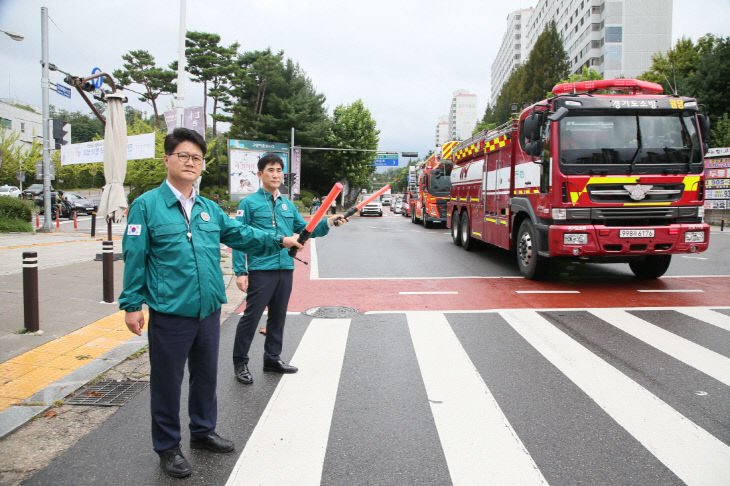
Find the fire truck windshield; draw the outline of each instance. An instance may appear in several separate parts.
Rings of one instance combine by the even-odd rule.
[[[561,168],[565,174],[585,173],[594,169],[600,173],[622,172],[643,173],[656,172],[658,166],[665,169],[699,173],[702,169],[702,152],[695,115],[691,113],[666,114],[658,113],[649,115],[644,113],[638,114],[627,114],[585,115],[569,116],[562,119],[559,126],[559,156]]]
[[[430,175],[428,179],[429,181],[428,187],[427,189],[430,194],[434,196],[447,196],[450,194],[451,184],[450,177],[441,175],[440,173],[436,173]]]

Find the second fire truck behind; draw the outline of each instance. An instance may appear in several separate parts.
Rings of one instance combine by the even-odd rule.
[[[558,258],[597,262],[627,262],[637,277],[656,278],[666,273],[672,254],[704,252],[709,244],[709,226],[703,222],[705,140],[709,133],[709,124],[694,99],[672,95],[661,95],[661,85],[636,80],[618,79],[563,84],[553,87],[554,97],[540,102],[524,110],[518,118],[494,130],[480,132],[454,148],[450,198],[447,209],[447,220],[454,244],[470,249],[479,240],[514,252],[520,272],[528,279],[538,279],[545,273],[549,259]],[[623,94],[600,94],[598,90],[623,91]]]

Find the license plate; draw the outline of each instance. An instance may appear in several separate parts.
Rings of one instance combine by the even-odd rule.
[[[654,229],[624,229],[620,231],[619,236],[622,238],[653,238],[655,234]]]

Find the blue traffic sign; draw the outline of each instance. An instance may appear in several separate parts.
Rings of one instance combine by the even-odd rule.
[[[398,154],[376,154],[375,160],[372,166],[387,166],[396,167],[399,165],[399,161]]]
[[[55,87],[55,91],[59,94],[70,99],[71,97],[71,88],[67,86],[63,85],[59,83],[56,83]]]
[[[96,89],[101,89],[103,84],[103,76],[91,80],[93,85]],[[100,68],[96,67],[92,70],[91,74],[94,75],[102,72]]]

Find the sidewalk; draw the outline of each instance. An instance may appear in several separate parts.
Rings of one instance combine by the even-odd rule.
[[[112,304],[102,302],[102,262],[94,260],[101,247],[102,238],[96,239],[81,233],[21,233],[0,235],[0,360],[0,439],[68,395],[146,346],[147,342],[146,331],[140,338],[129,332],[124,322],[124,313],[119,311],[116,301]],[[38,255],[40,333],[19,334],[24,327],[22,252],[35,251]],[[230,303],[222,309],[223,316],[231,313],[241,301],[242,295],[232,282],[230,251],[221,250],[224,256],[221,263],[228,286]],[[115,301],[122,288],[123,262],[117,260],[114,264],[114,289]],[[121,253],[121,238],[114,237],[114,252]]]

